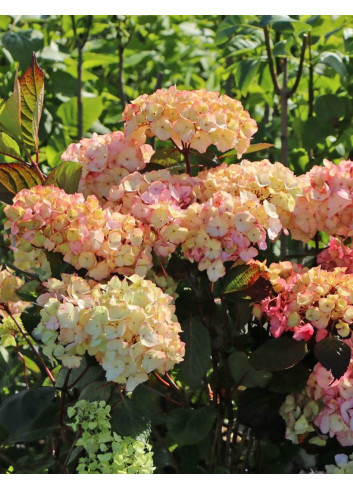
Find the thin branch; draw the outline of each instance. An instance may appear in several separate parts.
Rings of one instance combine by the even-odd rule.
[[[265,44],[266,48],[270,71],[271,76],[275,90],[276,94],[280,94],[281,89],[278,83],[277,76],[274,65],[272,51],[270,44],[270,40],[268,26],[265,26],[264,29],[265,40]]]
[[[296,91],[300,81],[302,74],[304,61],[306,48],[307,44],[307,35],[304,35],[303,38],[302,48],[301,53],[298,70],[295,82],[292,88],[289,92],[288,94],[288,98],[290,98]]]
[[[37,350],[35,348],[25,331],[22,328],[14,316],[13,316],[8,307],[4,302],[3,304],[1,304],[3,308],[9,315],[14,322],[26,341],[29,346],[40,362],[46,373],[48,377],[55,386],[55,380],[51,372],[44,362]]]

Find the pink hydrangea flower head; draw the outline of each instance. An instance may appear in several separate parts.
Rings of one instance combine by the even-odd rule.
[[[137,135],[155,136],[164,141],[171,138],[180,148],[189,147],[204,153],[211,144],[216,145],[219,151],[224,152],[231,149],[237,148],[239,158],[249,146],[251,137],[257,130],[256,123],[243,108],[240,102],[225,95],[220,95],[215,92],[209,92],[204,89],[191,91],[179,90],[174,86],[167,89],[160,89],[150,95],[145,94],[140,96],[125,108],[123,115],[125,122],[125,133],[133,138]]]
[[[61,157],[63,161],[74,161],[82,164],[82,173],[79,184],[79,192],[81,192],[86,196],[93,194],[97,196],[100,201],[107,199],[111,185],[118,185],[125,176],[134,171],[143,169],[149,161],[154,152],[151,146],[146,144],[140,144],[138,140],[134,138],[125,136],[123,132],[119,131],[114,132],[102,135],[93,134],[92,138],[84,138],[78,143],[74,143],[70,145]]]
[[[98,280],[109,277],[112,272],[121,273],[128,276],[137,273],[143,277],[152,266],[152,248],[155,237],[148,226],[129,214],[122,214],[116,211],[102,208],[97,198],[92,195],[85,198],[82,193],[66,194],[64,190],[51,186],[38,186],[31,189],[24,189],[16,195],[11,206],[7,206],[5,210],[8,220],[6,227],[11,229],[11,233],[16,242],[16,248],[27,253],[32,252],[33,248],[61,253],[64,260],[72,265],[77,269],[86,269],[89,276]]]

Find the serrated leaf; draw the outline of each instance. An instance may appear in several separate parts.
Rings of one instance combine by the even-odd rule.
[[[260,265],[254,263],[250,265],[240,265],[233,268],[229,270],[223,279],[220,288],[220,296],[240,291],[246,289],[250,287],[257,281],[261,274],[262,269]]]
[[[287,369],[292,367],[301,361],[306,355],[308,351],[305,341],[296,341],[295,339],[285,336],[269,340],[252,353],[249,360],[250,364],[257,369],[261,369],[271,371],[278,371]]]
[[[43,105],[44,95],[44,74],[37,62],[35,54],[33,52],[31,66],[27,69],[20,79],[19,82],[21,94],[21,119],[22,135],[23,141],[29,150],[38,150],[38,134]]]
[[[179,367],[180,376],[192,389],[196,389],[200,384],[204,376],[211,365],[211,341],[207,330],[201,323],[200,319],[196,318],[191,318],[192,320],[183,322],[182,327],[183,333],[181,334],[181,338],[185,343],[185,355],[184,360]]]
[[[207,436],[213,425],[216,416],[216,412],[213,406],[208,406],[197,409],[179,408],[172,411],[168,417],[167,424],[170,436],[174,439],[179,446],[198,444],[200,442]]]
[[[248,149],[242,154],[249,154],[257,151],[261,151],[269,148],[274,146],[273,144],[265,143],[257,143],[259,144],[254,144],[250,145]],[[220,156],[220,159],[222,159],[229,156],[237,156],[237,151],[238,150],[234,149],[225,153]]]
[[[152,164],[157,164],[164,168],[168,168],[172,166],[176,165],[180,163],[182,159],[181,153],[175,148],[161,148],[156,151],[152,156],[150,162]],[[147,168],[149,165],[147,163]]]
[[[13,197],[21,190],[24,188],[31,188],[42,183],[35,170],[22,164],[16,163],[0,163],[0,201],[8,204],[12,204]]]
[[[15,159],[20,159],[22,160],[19,147],[15,140],[12,138],[7,134],[3,132],[0,132],[0,154],[2,154],[11,157]]]
[[[317,343],[314,348],[314,352],[315,356],[320,363],[324,367],[332,373],[334,379],[339,379],[346,371],[349,365],[351,357],[351,350],[349,346],[341,340],[337,338],[328,336]]]
[[[77,192],[80,178],[82,173],[82,167],[79,163],[75,162],[65,161],[59,166],[53,169],[49,174],[43,185],[53,185],[65,190],[65,192],[69,194],[73,194]]]

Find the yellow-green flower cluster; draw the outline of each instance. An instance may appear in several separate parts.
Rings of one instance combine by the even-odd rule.
[[[106,380],[126,384],[127,391],[132,391],[137,385],[147,380],[150,372],[157,370],[164,373],[183,360],[185,344],[181,342],[179,335],[181,328],[174,314],[175,310],[172,297],[166,294],[152,282],[141,279],[137,274],[121,281],[116,275],[106,284],[100,284],[92,280],[86,280],[74,275],[62,274],[62,281],[52,278],[45,284],[49,292],[40,296],[37,301],[41,308],[41,321],[32,334],[45,345],[43,351],[48,356],[57,358],[68,368],[78,367],[85,352],[96,358],[106,372]]]
[[[349,455],[349,456],[345,454],[339,454],[335,455],[335,464],[333,464],[325,465],[325,469],[327,474],[353,474],[353,454]]]
[[[82,474],[152,474],[154,469],[153,462],[153,454],[151,445],[129,437],[122,437],[112,430],[110,419],[110,406],[103,401],[88,402],[84,400],[80,400],[72,407],[68,407],[68,414],[69,418],[73,418],[73,422],[68,424],[76,431],[82,430],[81,436],[76,443],[76,447],[81,447],[86,451],[86,456],[80,458],[77,468],[77,473]]]

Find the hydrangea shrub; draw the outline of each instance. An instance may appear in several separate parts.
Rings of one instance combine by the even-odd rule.
[[[326,160],[300,176],[278,161],[241,159],[250,149],[257,125],[239,101],[218,93],[202,90],[186,91],[171,87],[142,95],[124,107],[122,129],[103,135],[93,134],[70,144],[61,156],[63,163],[46,175],[37,158],[0,164],[0,172],[11,176],[0,181],[8,264],[0,269],[0,355],[9,364],[7,384],[14,368],[23,369],[23,384],[15,387],[2,385],[3,398],[0,407],[0,433],[6,450],[28,449],[28,457],[44,448],[55,457],[32,468],[38,472],[136,474],[175,472],[236,472],[296,471],[295,461],[303,457],[312,462],[313,472],[351,473],[353,437],[352,329],[353,321],[353,279],[352,214],[353,161],[341,161],[338,165]],[[32,66],[18,82],[24,101],[31,89],[39,104],[43,75],[34,58]],[[41,114],[35,109],[15,129],[0,119],[9,137],[23,146],[22,134],[30,117],[34,128]],[[30,472],[25,455],[22,464],[4,468],[8,472]],[[7,114],[15,102],[11,98],[4,106]],[[34,147],[38,150],[37,135],[32,133]]]

